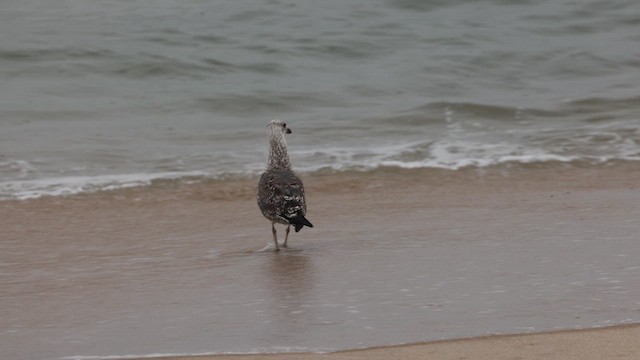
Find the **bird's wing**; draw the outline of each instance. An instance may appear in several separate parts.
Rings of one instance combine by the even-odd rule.
[[[304,214],[306,211],[306,204],[303,183],[295,174],[289,171],[281,173],[277,181],[276,191],[281,194],[283,215],[288,218],[295,215],[300,211]]]
[[[277,212],[277,216],[283,216],[287,217],[291,216],[299,211],[306,213],[306,204],[304,194],[304,188],[302,182],[293,172],[282,170],[280,171],[272,171],[266,172],[261,176],[258,187],[258,203],[261,209],[270,210],[269,212]]]

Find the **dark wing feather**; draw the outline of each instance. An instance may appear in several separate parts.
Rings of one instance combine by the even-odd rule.
[[[310,222],[304,217],[306,213],[306,204],[303,183],[291,170],[272,170],[264,173],[260,178],[258,192],[258,204],[264,216],[273,221],[288,223],[294,225],[299,232],[299,226],[312,226]]]

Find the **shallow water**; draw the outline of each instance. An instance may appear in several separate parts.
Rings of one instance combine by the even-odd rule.
[[[266,150],[264,127],[271,118],[282,118],[292,126],[292,156],[299,171],[373,169],[380,166],[456,168],[514,162],[640,160],[640,111],[637,45],[639,26],[636,16],[640,5],[635,1],[479,1],[431,2],[404,0],[380,1],[256,1],[248,2],[150,1],[105,2],[24,0],[4,2],[0,20],[0,196],[25,198],[47,194],[62,194],[148,183],[149,178],[187,176],[196,171],[210,177],[254,175],[263,168]]]
[[[2,356],[13,359],[50,359],[154,354],[172,354],[325,351],[481,335],[593,327],[640,321],[640,296],[637,236],[638,192],[634,190],[606,190],[496,193],[483,196],[470,187],[471,197],[446,186],[434,189],[434,194],[397,192],[394,197],[371,199],[372,192],[329,193],[311,199],[310,218],[317,227],[292,235],[291,247],[276,254],[263,247],[271,238],[268,223],[262,221],[253,201],[154,200],[109,194],[63,199],[49,198],[10,205],[5,201],[3,251],[0,257],[0,327]],[[249,219],[244,227],[238,219]]]

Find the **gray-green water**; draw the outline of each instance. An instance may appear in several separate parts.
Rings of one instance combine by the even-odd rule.
[[[272,118],[284,118],[299,136],[290,138],[294,163],[299,171],[370,169],[382,166],[455,168],[513,162],[640,160],[640,139],[640,53],[637,45],[640,38],[640,3],[633,1],[319,1],[60,1],[3,1],[0,21],[0,196],[22,198],[143,184],[154,178],[194,175],[211,177],[255,175],[263,166],[266,150],[264,126]]]

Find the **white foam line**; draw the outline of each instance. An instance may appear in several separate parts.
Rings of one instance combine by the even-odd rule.
[[[298,150],[291,153],[297,170],[302,173],[309,173],[326,170],[339,171],[368,171],[383,167],[394,167],[408,169],[432,168],[454,170],[470,167],[485,167],[502,164],[586,161],[596,163],[603,163],[616,160],[640,161],[640,149],[635,140],[630,138],[617,145],[615,153],[599,151],[599,147],[592,147],[593,154],[568,153],[564,154],[561,148],[557,154],[552,150],[534,147],[529,147],[525,144],[505,142],[489,143],[453,138],[447,138],[434,141],[424,140],[398,144],[382,144],[378,146],[356,147],[330,147]],[[153,180],[166,179],[174,179],[196,176],[213,177],[223,179],[238,176],[255,176],[262,172],[264,163],[247,163],[236,173],[217,173],[214,169],[209,174],[201,171],[92,176],[63,177],[29,180],[20,179],[0,182],[0,199],[13,199],[24,200],[47,196],[57,196],[149,185]],[[25,176],[30,172],[28,163],[19,161],[6,162],[0,164],[25,170]]]
[[[191,172],[176,172],[141,174],[90,176],[65,177],[30,180],[24,180],[0,182],[0,196],[23,200],[36,198],[48,195],[52,196],[69,195],[85,192],[90,192],[104,190],[112,190],[131,187],[147,185],[155,180],[168,179],[175,179],[184,177],[206,176],[209,174],[198,171],[193,171]]]
[[[313,350],[301,347],[277,347],[266,351],[231,352],[211,352],[189,353],[164,353],[142,354],[114,355],[108,355],[104,356],[96,355],[77,355],[61,357],[60,360],[116,360],[139,359],[170,357],[189,357],[208,356],[231,355],[249,355],[272,354],[299,353],[306,353],[325,354],[336,350]]]
[[[133,354],[127,355],[109,355],[105,356],[91,355],[81,355],[67,356],[59,359],[66,360],[115,360],[138,359],[152,358],[173,357],[187,357],[223,355],[235,355],[232,353],[223,353],[205,352],[203,353],[167,353],[145,354],[137,355]],[[259,354],[257,353],[245,353],[248,355],[255,354]]]

